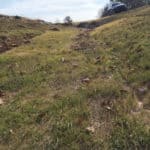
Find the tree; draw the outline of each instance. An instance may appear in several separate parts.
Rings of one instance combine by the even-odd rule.
[[[112,2],[122,2],[126,4],[128,8],[128,9],[132,9],[137,8],[143,6],[147,4],[150,4],[150,0],[109,0]]]
[[[132,9],[140,7],[145,5],[149,5],[150,4],[150,0],[110,0],[110,2],[121,2],[126,4],[128,8],[128,9]],[[103,9],[99,10],[98,15],[99,18],[106,16],[112,15],[110,14],[112,13],[108,11],[108,5],[110,4],[105,5],[105,7]]]
[[[66,16],[64,19],[64,23],[66,24],[70,24],[68,25],[72,24],[73,21],[72,20],[70,16]]]

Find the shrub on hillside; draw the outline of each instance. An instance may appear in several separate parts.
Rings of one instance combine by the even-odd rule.
[[[64,23],[70,25],[71,25],[73,21],[70,16],[66,16],[64,19]]]
[[[21,19],[21,17],[19,16],[14,16],[15,19]]]
[[[98,15],[99,19],[101,17],[112,15],[114,12],[115,14],[115,11],[111,12],[110,9],[111,11],[110,7],[110,4],[117,2],[122,2],[122,4],[125,4],[127,8],[128,9],[132,9],[140,7],[145,5],[149,5],[150,4],[150,0],[110,0],[110,3],[106,4],[104,8],[100,10],[99,9]]]
[[[126,4],[128,8],[128,9],[132,9],[137,8],[143,6],[147,4],[150,4],[150,0],[111,0],[111,2],[122,2]]]

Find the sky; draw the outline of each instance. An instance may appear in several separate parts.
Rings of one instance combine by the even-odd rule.
[[[65,16],[71,16],[71,18],[75,21],[81,21],[95,19],[97,16],[99,10],[104,7],[104,5],[110,0],[0,0],[0,14],[13,15],[17,15],[27,17],[34,19],[42,19],[51,22],[59,21],[61,22]]]

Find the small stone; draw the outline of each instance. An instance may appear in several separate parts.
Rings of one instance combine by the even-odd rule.
[[[144,102],[138,101],[136,106],[135,110],[132,111],[133,115],[134,114],[141,112],[142,109],[144,108],[143,103]]]
[[[139,110],[143,109],[143,103],[139,101],[137,104],[137,109]]]
[[[12,135],[14,133],[12,129],[9,130]]]
[[[146,88],[148,87],[141,87],[139,88],[138,89],[138,93],[143,95],[144,94],[146,93],[148,89]]]
[[[14,43],[10,46],[14,47],[18,46],[18,45]]]
[[[90,79],[89,78],[86,78],[82,79],[82,82],[85,83],[89,83],[90,81]]]
[[[3,105],[4,103],[1,97],[0,99],[0,105]]]
[[[65,58],[63,56],[61,60],[64,64],[65,61]]]
[[[78,64],[77,63],[73,63],[72,66],[74,67],[78,67]]]
[[[107,106],[106,107],[107,110],[111,110],[111,107]]]
[[[111,74],[108,78],[111,80],[113,77]]]
[[[91,133],[94,133],[95,131],[95,129],[92,125],[91,127],[87,127],[86,130]]]

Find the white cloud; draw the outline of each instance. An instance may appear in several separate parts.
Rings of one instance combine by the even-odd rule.
[[[92,19],[96,18],[98,10],[102,7],[103,7],[106,2],[108,2],[108,0],[21,0],[23,1],[19,0],[14,3],[10,5],[7,6],[9,7],[2,8],[0,9],[0,13],[11,15],[18,15],[25,16],[33,18],[37,18],[44,19],[48,21],[56,21],[54,20],[59,19],[61,20],[67,15],[69,15],[76,21],[91,19]]]

